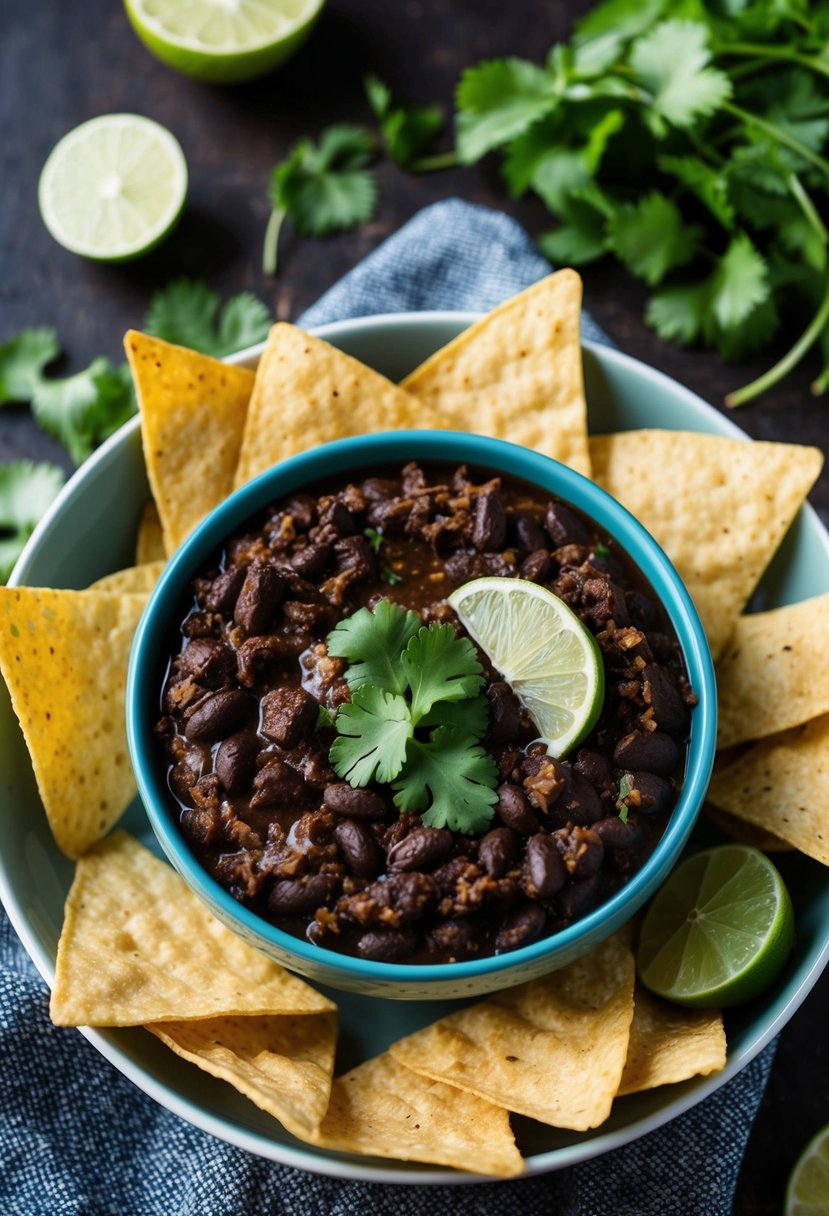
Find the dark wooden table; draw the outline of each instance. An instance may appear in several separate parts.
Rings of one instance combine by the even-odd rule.
[[[331,0],[310,42],[281,73],[250,85],[221,90],[181,78],[154,60],[136,40],[118,3],[91,0],[69,6],[57,0],[0,0],[0,258],[0,342],[25,325],[54,325],[65,350],[64,373],[80,369],[99,353],[119,359],[122,332],[141,322],[152,290],[182,273],[203,277],[225,295],[246,288],[263,297],[280,319],[291,319],[421,206],[454,195],[508,210],[535,233],[547,223],[540,203],[508,201],[494,164],[413,178],[387,163],[380,168],[381,198],[376,220],[360,230],[322,242],[284,238],[279,279],[267,280],[260,269],[262,239],[268,213],[266,187],[269,170],[296,139],[336,120],[369,120],[360,82],[365,71],[379,72],[404,98],[450,103],[460,71],[483,58],[513,54],[540,60],[588,4],[510,0]],[[54,245],[37,216],[36,189],[39,170],[55,141],[81,120],[111,111],[134,111],[157,119],[177,134],[189,162],[191,184],[186,214],[173,238],[150,257],[131,265],[108,267],[81,261]],[[787,1174],[807,1138],[829,1118],[829,981],[825,975],[782,1035],[772,1078],[744,1160],[735,1212],[743,1216],[779,1213]],[[643,291],[631,278],[601,264],[586,271],[586,305],[622,349],[664,370],[717,406],[727,392],[764,369],[770,352],[754,364],[727,367],[709,352],[684,352],[661,343],[641,322]],[[817,364],[808,364],[762,401],[741,411],[736,420],[754,437],[812,443],[829,449],[829,406],[810,397],[806,388]],[[0,416],[0,462],[24,455],[68,465],[62,449],[38,431],[24,408],[5,408]],[[824,474],[811,499],[829,523],[829,476]]]

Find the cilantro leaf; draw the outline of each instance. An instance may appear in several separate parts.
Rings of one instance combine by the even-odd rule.
[[[483,672],[474,647],[468,638],[458,638],[451,624],[443,624],[420,628],[417,634],[410,639],[399,660],[411,695],[411,716],[416,725],[437,702],[457,702],[479,694],[484,682]]]
[[[400,776],[394,783],[394,802],[402,812],[422,812],[423,823],[435,827],[446,826],[455,831],[475,833],[485,830],[494,815],[493,807],[498,797],[494,787],[498,777],[498,770],[494,760],[472,736],[456,726],[446,725],[435,730],[430,741],[425,744],[415,739],[410,742],[407,761]]]
[[[708,284],[704,282],[694,284],[674,285],[663,288],[651,296],[646,309],[646,321],[663,339],[676,342],[681,345],[689,345],[701,337],[708,312]]]
[[[532,124],[552,111],[558,103],[553,81],[547,72],[530,62],[516,58],[486,61],[465,71],[458,87],[456,101],[459,112],[457,122],[457,145],[459,160],[467,164],[477,161],[493,148],[524,132]]]
[[[338,736],[330,750],[330,758],[336,773],[353,786],[360,787],[368,785],[372,780],[388,783],[399,775],[406,759],[408,742],[412,739],[413,729],[409,708],[403,697],[370,685],[364,685],[352,694],[352,701],[340,707],[336,721]]]
[[[441,701],[434,704],[431,708],[418,722],[418,726],[424,728],[445,725],[456,726],[479,739],[486,733],[489,722],[489,703],[485,697],[481,695],[454,702]]]
[[[379,601],[373,612],[367,608],[362,608],[340,622],[328,636],[327,647],[330,655],[347,659],[349,663],[345,678],[353,693],[366,685],[376,686],[395,694],[402,694],[406,687],[406,677],[400,662],[400,657],[410,640],[414,638],[422,624],[416,613],[404,610],[387,598]]]
[[[65,446],[74,462],[79,465],[89,456],[95,447],[115,431],[136,412],[136,402],[131,376],[126,363],[114,367],[105,356],[94,360],[86,370],[64,379],[41,379],[35,387],[32,399],[32,409],[36,420],[41,427]]]
[[[620,779],[616,806],[619,818],[626,824],[628,820],[629,807],[626,800],[632,792],[634,787],[633,775],[629,773],[625,772]]]
[[[636,37],[643,33],[660,18],[667,7],[669,0],[607,0],[595,7],[577,22],[575,41],[578,47],[609,34],[613,34],[624,40]]]
[[[31,400],[35,388],[42,378],[43,369],[61,353],[55,330],[47,328],[30,328],[23,330],[0,347],[0,405],[10,402],[27,402]]]
[[[382,529],[377,529],[370,527],[364,529],[363,534],[366,538],[372,551],[375,555],[379,554],[383,541],[383,536]]]
[[[266,273],[275,273],[278,237],[282,221],[287,217],[301,235],[324,236],[339,230],[347,230],[371,218],[376,207],[377,189],[374,177],[366,168],[374,153],[374,139],[366,128],[350,124],[338,124],[324,130],[316,143],[307,138],[299,141],[286,158],[272,171],[269,194],[273,209],[266,236],[263,264]]]
[[[5,584],[32,531],[59,491],[64,481],[64,474],[59,468],[45,463],[36,464],[26,460],[0,465],[0,583]]]
[[[683,183],[703,204],[722,226],[729,230],[734,228],[734,209],[729,199],[728,190],[728,179],[725,171],[711,167],[698,157],[692,156],[660,156],[657,163],[660,169]]]
[[[418,157],[442,129],[444,122],[443,110],[437,106],[393,105],[391,92],[387,85],[374,74],[364,77],[364,87],[373,112],[379,123],[386,151],[392,160],[403,168],[418,169]]]
[[[744,322],[757,305],[766,300],[770,291],[767,265],[745,233],[738,233],[731,241],[725,253],[721,258],[711,278],[711,308],[718,324],[724,329],[735,328]]]
[[[605,254],[607,247],[604,232],[604,219],[594,211],[586,208],[575,216],[571,214],[568,221],[553,231],[539,235],[537,242],[543,253],[554,263],[573,265],[584,265],[596,260]]]
[[[678,128],[691,127],[697,118],[711,114],[732,95],[732,84],[727,75],[718,69],[708,67],[711,57],[706,26],[699,22],[675,19],[662,22],[635,42],[631,51],[630,64],[638,83],[650,93],[650,113],[654,119],[653,128],[656,135],[664,134],[663,119]]]
[[[668,270],[691,261],[704,233],[698,225],[690,225],[685,222],[676,204],[658,191],[653,191],[648,195],[643,196],[636,205],[629,204],[619,208],[609,220],[607,232],[608,246],[614,250],[630,271],[652,285],[660,282]]]
[[[145,322],[144,330],[155,336],[217,358],[221,358],[264,340],[273,321],[266,306],[250,293],[241,293],[230,298],[220,310],[220,296],[198,280],[180,278],[169,283],[152,296]]]

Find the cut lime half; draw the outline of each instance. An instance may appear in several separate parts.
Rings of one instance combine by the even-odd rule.
[[[201,80],[216,83],[233,83],[251,79],[275,68],[297,49],[310,31],[323,6],[324,0],[125,0],[126,11],[135,31],[150,51],[173,68]]]
[[[829,1124],[820,1130],[810,1141],[799,1157],[790,1177],[786,1194],[784,1216],[825,1216],[829,1211]]]
[[[447,600],[472,638],[477,642],[528,712],[551,756],[560,757],[583,740],[593,727],[602,709],[604,690],[604,667],[595,639],[569,607],[549,590],[524,579],[485,577],[462,585]]]
[[[680,864],[654,898],[643,920],[637,954],[638,973],[645,987],[668,1000],[694,1007],[726,1007],[750,1000],[773,982],[788,957],[794,934],[794,916],[788,892],[775,866],[764,854],[746,845],[728,844],[697,853]]]
[[[156,122],[134,114],[109,114],[89,120],[68,133],[53,149],[40,175],[38,198],[42,220],[55,240],[73,253],[100,261],[119,261],[134,258],[154,247],[172,230],[183,208],[187,187],[187,167],[181,147],[172,134]]]

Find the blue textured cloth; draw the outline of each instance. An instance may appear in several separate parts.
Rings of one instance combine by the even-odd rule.
[[[538,1178],[468,1187],[396,1187],[336,1181],[263,1161],[200,1132],[144,1096],[76,1032],[50,1026],[46,990],[4,915],[0,913],[0,1215],[5,1216],[311,1216],[413,1216],[449,1211],[464,1216],[728,1216],[747,1137],[770,1071],[774,1048],[768,1049],[705,1103],[632,1145],[574,1168]],[[456,201],[446,201],[420,213],[332,289],[301,320],[307,326],[355,315],[425,308],[488,309],[550,270],[521,228],[506,216]]]

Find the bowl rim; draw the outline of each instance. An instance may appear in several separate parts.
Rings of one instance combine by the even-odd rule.
[[[406,430],[347,437],[285,459],[232,493],[202,521],[167,562],[142,616],[132,646],[126,693],[127,735],[139,792],[153,830],[166,855],[193,891],[231,927],[238,926],[243,936],[280,955],[288,967],[294,958],[303,973],[325,968],[324,981],[335,985],[340,975],[352,986],[362,981],[369,985],[445,987],[484,977],[506,983],[526,966],[549,970],[602,940],[626,922],[664,881],[687,843],[704,799],[713,766],[716,743],[716,689],[713,662],[699,615],[675,568],[657,542],[632,515],[596,483],[548,457],[503,440],[454,431]],[[626,884],[574,924],[511,952],[453,963],[411,964],[372,961],[326,949],[284,931],[234,899],[198,861],[180,831],[161,766],[148,710],[157,701],[164,640],[175,635],[175,610],[181,603],[186,585],[224,541],[272,501],[320,479],[407,459],[456,460],[518,477],[562,498],[587,514],[618,543],[651,584],[678,637],[691,684],[700,700],[692,715],[683,786],[664,831],[651,855]]]

